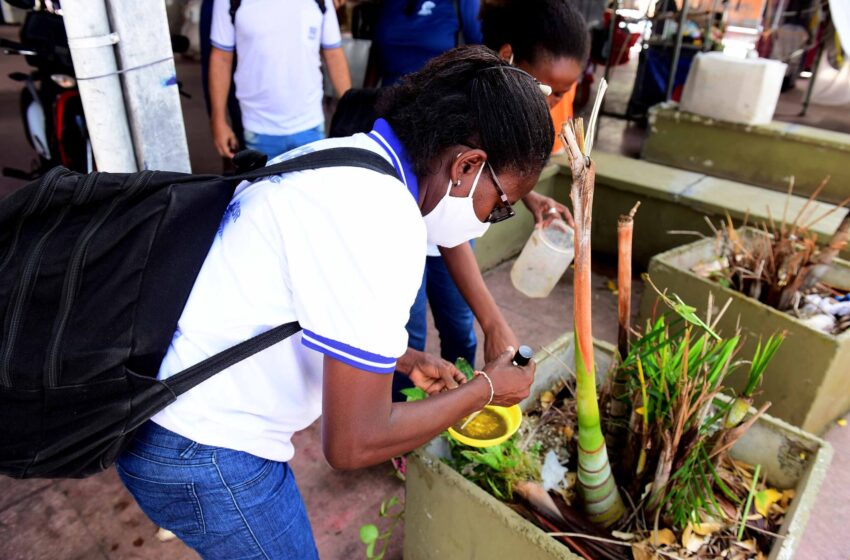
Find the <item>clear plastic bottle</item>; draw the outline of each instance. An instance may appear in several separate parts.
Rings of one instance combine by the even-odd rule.
[[[548,296],[574,258],[573,230],[562,220],[554,220],[544,228],[535,228],[511,270],[511,279],[515,288],[529,297],[540,298]]]

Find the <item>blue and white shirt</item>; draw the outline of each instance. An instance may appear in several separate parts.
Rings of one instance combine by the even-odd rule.
[[[164,379],[212,355],[278,325],[297,319],[304,331],[237,364],[181,396],[152,420],[168,429],[200,443],[239,450],[277,461],[289,461],[294,454],[290,436],[310,425],[321,413],[323,357],[327,355],[361,370],[363,376],[392,374],[398,357],[406,351],[408,338],[405,328],[424,268],[427,232],[417,203],[418,187],[410,163],[394,133],[385,122],[379,121],[372,133],[316,142],[280,156],[278,160],[313,150],[341,146],[361,147],[381,154],[396,167],[405,182],[361,168],[333,168],[291,173],[239,186],[193,288],[158,376]]]
[[[315,0],[243,0],[236,13],[234,26],[229,13],[230,0],[215,0],[211,31],[211,43],[213,47],[227,51],[238,50],[238,60],[234,80],[245,129],[255,133],[274,135],[288,135],[314,128],[325,123],[322,107],[323,79],[321,68],[320,49],[341,48],[340,28],[331,0],[326,0],[327,8],[323,16]]]
[[[428,60],[457,46],[458,32],[462,29],[464,44],[482,44],[482,33],[478,18],[480,0],[419,0],[414,4],[412,13],[407,14],[408,0],[383,0],[380,4],[380,10],[375,30],[373,42],[377,50],[381,71],[382,85],[386,87],[395,84],[403,75],[420,70]]]

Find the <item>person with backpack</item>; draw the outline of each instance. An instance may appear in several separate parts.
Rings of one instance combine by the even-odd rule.
[[[352,86],[346,59],[342,49],[340,32],[333,1],[326,0],[214,0],[209,61],[209,93],[211,109],[210,124],[215,147],[222,157],[232,157],[239,148],[237,138],[226,116],[234,57],[238,52],[238,64],[232,77],[240,109],[246,147],[262,152],[271,158],[302,145],[324,138],[323,83],[321,64],[325,65],[337,95],[341,96]]]
[[[331,167],[273,176],[240,184],[227,208],[183,310],[158,375],[161,382],[272,326],[298,320],[303,331],[231,366],[181,396],[143,425],[117,462],[119,476],[145,512],[156,524],[170,530],[205,558],[317,558],[317,553],[306,512],[288,463],[295,451],[290,438],[321,415],[324,456],[335,469],[356,469],[385,461],[422,445],[465,416],[488,404],[513,405],[529,394],[535,362],[521,367],[512,362],[513,348],[505,348],[467,383],[451,364],[408,348],[405,324],[422,276],[427,241],[451,248],[483,234],[490,225],[514,216],[512,205],[533,188],[550,153],[554,132],[544,96],[535,80],[482,47],[461,47],[440,56],[384,93],[378,106],[379,119],[370,133],[316,142],[283,155],[275,165],[341,149],[360,149],[380,156],[397,178],[356,167]],[[400,370],[432,395],[423,401],[393,404],[391,400],[391,373]]]

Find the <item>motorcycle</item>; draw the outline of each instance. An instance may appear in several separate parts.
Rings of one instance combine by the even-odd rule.
[[[82,173],[92,173],[96,166],[64,25],[58,1],[41,3],[40,9],[35,9],[35,0],[5,0],[13,5],[28,10],[20,32],[20,43],[0,38],[0,46],[7,55],[22,55],[33,69],[30,73],[16,72],[9,74],[10,79],[24,84],[20,99],[20,108],[25,134],[29,143],[38,155],[30,171],[6,167],[1,171],[5,176],[27,180],[31,180],[43,174],[49,169],[60,165]],[[188,38],[174,34],[171,38],[172,52],[177,53],[185,52],[189,46]],[[181,96],[192,97],[182,89],[182,83],[178,80],[177,85]]]
[[[24,85],[20,97],[20,108],[25,135],[38,156],[30,171],[4,167],[2,175],[28,180],[38,177],[51,168],[60,165],[76,171],[87,173],[94,171],[94,158],[73,67],[62,16],[44,7],[39,10],[28,10],[20,31],[20,43],[0,38],[0,44],[6,55],[22,55],[33,69],[30,73],[16,72],[9,74],[9,78]],[[26,2],[16,2],[19,6],[26,9]]]

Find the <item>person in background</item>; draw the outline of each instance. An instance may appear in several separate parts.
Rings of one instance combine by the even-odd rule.
[[[208,117],[211,117],[211,105],[209,87],[209,76],[210,56],[212,47],[210,38],[215,0],[202,0],[199,22],[199,49],[201,68],[201,77],[204,100]],[[227,111],[231,128],[237,140],[237,144],[241,150],[244,145],[244,139],[241,113],[235,93],[235,88],[231,82],[227,98]],[[232,167],[229,156],[223,158],[225,170]],[[234,55],[231,70],[235,72],[236,58]]]
[[[478,342],[473,323],[478,319],[485,336],[484,360],[491,360],[507,345],[517,345],[516,336],[499,310],[482,277],[470,243],[449,249],[430,244],[421,286],[414,303],[407,326],[410,346],[423,351],[426,345],[427,323],[427,307],[429,303],[440,338],[441,357],[452,362],[461,357],[474,364]],[[460,43],[479,44],[482,38],[478,13],[480,8],[478,0],[383,0],[377,20],[365,87],[393,85],[403,75],[419,70],[427,60]],[[523,199],[538,224],[562,214],[571,223],[572,218],[567,208],[553,199],[530,191]],[[397,374],[394,381],[394,395],[397,400],[405,400],[399,390],[412,386],[407,376]],[[341,100],[340,107],[360,112],[362,103],[353,98]],[[357,93],[357,98],[378,99],[382,95],[365,90]]]
[[[209,77],[212,135],[217,151],[224,157],[232,157],[239,148],[237,139],[226,117],[227,94],[230,88],[234,51],[238,50],[238,64],[233,78],[240,107],[246,147],[262,152],[271,158],[297,147],[324,138],[323,81],[321,66],[323,61],[338,96],[343,94],[352,86],[347,63],[341,47],[340,31],[333,3],[329,0],[243,0],[231,15],[231,0],[216,0],[213,7]]]
[[[479,0],[382,0],[378,13],[364,87],[375,87],[380,83],[384,87],[393,86],[403,75],[420,70],[428,60],[461,44],[481,44],[482,39],[480,25],[478,20]]]
[[[581,14],[566,0],[491,0],[482,6],[480,17],[484,44],[498,53],[504,59],[524,70],[552,89],[548,101],[556,132],[560,131],[563,125],[573,114],[572,104],[575,94],[576,85],[581,76],[589,54],[590,43],[587,26]],[[553,153],[564,150],[556,135]]]
[[[146,515],[208,559],[258,558],[312,560],[318,556],[307,513],[288,463],[295,453],[292,436],[321,417],[323,456],[336,469],[356,469],[377,464],[419,447],[462,418],[490,403],[509,407],[529,395],[536,364],[513,365],[514,349],[506,347],[468,382],[451,364],[409,348],[404,326],[421,278],[427,241],[447,246],[462,244],[515,214],[512,205],[532,189],[549,157],[554,133],[543,94],[531,75],[510,66],[488,49],[468,46],[447,52],[388,90],[378,105],[379,118],[370,133],[319,141],[279,156],[279,162],[307,152],[343,147],[364,149],[391,165],[397,177],[357,167],[333,167],[280,175],[239,185],[190,294],[157,377],[162,380],[272,326],[297,320],[304,330],[228,368],[181,396],[141,427],[118,461],[115,469]],[[431,396],[412,403],[391,403],[392,372],[402,370]]]

